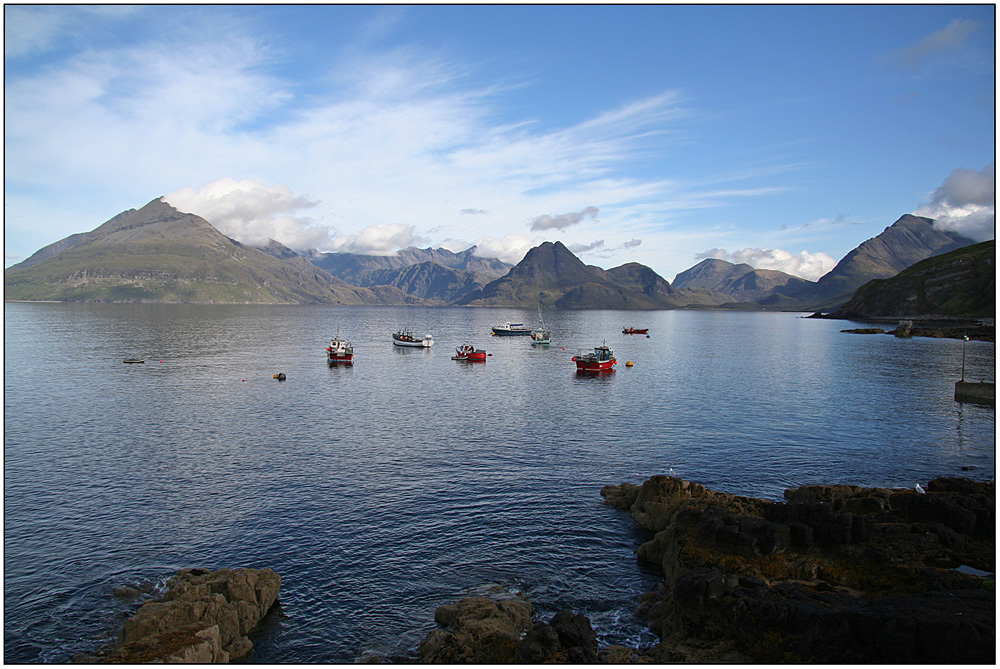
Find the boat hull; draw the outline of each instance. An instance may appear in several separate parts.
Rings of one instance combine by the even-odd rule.
[[[393,344],[400,347],[427,348],[433,346],[434,342],[431,335],[427,335],[422,339],[416,339],[409,330],[404,329],[392,334]]]
[[[582,360],[573,359],[576,363],[578,372],[605,372],[614,371],[614,365],[616,364],[616,360],[597,362],[590,362]]]
[[[424,348],[430,347],[432,343],[427,343],[427,340],[423,340],[413,341],[402,340],[394,338],[392,343],[397,346],[403,347]]]
[[[340,355],[328,354],[327,361],[329,365],[344,364],[353,364],[353,354],[345,355]]]
[[[532,331],[529,329],[506,329],[494,327],[493,326],[492,331],[494,335],[503,336],[530,336]]]

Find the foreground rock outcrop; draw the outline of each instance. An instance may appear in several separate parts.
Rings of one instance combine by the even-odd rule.
[[[511,596],[496,590],[491,597],[476,595],[464,598],[454,605],[442,605],[435,612],[435,619],[444,629],[435,630],[428,634],[419,647],[421,663],[465,663],[484,664],[507,663],[589,663],[598,661],[598,645],[595,633],[586,617],[566,609],[556,614],[549,623],[532,623],[532,605],[521,595]]]
[[[624,484],[601,489],[606,503],[629,512],[636,523],[653,537],[639,548],[638,559],[661,567],[665,581],[657,591],[642,596],[637,612],[662,639],[657,655],[669,658],[670,648],[692,644],[727,646],[757,662],[886,663],[995,663],[995,493],[993,485],[961,479],[936,479],[920,490],[876,489],[851,486],[807,486],[786,491],[783,503],[713,492],[700,485],[669,476],[654,476],[642,485]]]
[[[230,570],[182,569],[167,581],[167,592],[162,598],[149,600],[123,625],[114,648],[102,657],[89,659],[97,661],[124,663],[160,662],[193,664],[222,663],[244,659],[254,648],[248,636],[258,625],[277,600],[281,577],[270,569],[260,570],[243,568]]]

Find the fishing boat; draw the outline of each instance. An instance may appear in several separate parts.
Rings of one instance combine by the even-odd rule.
[[[531,335],[532,329],[526,326],[522,323],[517,323],[505,322],[500,325],[491,327],[494,335],[509,336]]]
[[[582,351],[571,359],[576,363],[578,372],[597,372],[614,371],[614,367],[617,363],[612,350],[604,344],[594,348],[592,352],[584,352]]]
[[[622,334],[648,334],[648,328],[623,327]]]
[[[487,355],[486,351],[481,349],[477,349],[471,344],[468,343],[456,348],[456,355],[452,356],[453,360],[467,361],[472,362],[485,362]]]
[[[551,332],[545,326],[541,311],[540,302],[538,306],[539,316],[539,327],[531,331],[531,336],[533,345],[547,345],[551,343]]]
[[[326,347],[328,365],[345,364],[353,364],[353,345],[341,338],[338,331],[337,335],[331,341],[330,346]]]
[[[417,347],[430,348],[434,343],[431,334],[425,335],[423,339],[416,338],[409,329],[404,328],[392,334],[393,344],[402,347]]]

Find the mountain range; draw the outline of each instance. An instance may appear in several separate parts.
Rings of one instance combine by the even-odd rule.
[[[859,245],[818,281],[809,281],[781,272],[711,258],[677,275],[672,285],[647,266],[631,262],[608,270],[584,263],[560,242],[546,242],[530,250],[516,266],[475,255],[475,247],[457,253],[442,249],[406,248],[387,256],[313,252],[300,254],[273,240],[260,249],[245,245],[222,234],[199,216],[180,212],[159,198],[141,208],[124,211],[90,232],[73,235],[41,249],[26,260],[5,270],[5,299],[118,302],[175,302],[504,306],[630,309],[716,308],[795,310],[830,310],[848,301],[857,289],[871,280],[888,278],[919,261],[972,244],[972,240],[933,227],[933,220],[906,214],[879,235]]]

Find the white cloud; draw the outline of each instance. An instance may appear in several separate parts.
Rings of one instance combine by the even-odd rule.
[[[302,197],[295,197],[287,186],[279,184],[268,185],[250,180],[223,178],[197,189],[183,188],[164,196],[164,200],[181,211],[196,214],[204,218],[224,234],[244,243],[257,246],[265,246],[269,239],[273,239],[295,250],[301,251],[328,245],[331,239],[327,229],[312,225],[310,218],[290,215],[300,210],[315,207],[317,203]]]
[[[555,230],[564,230],[581,222],[585,219],[595,220],[599,211],[597,207],[589,206],[578,212],[573,212],[552,216],[548,214],[536,217],[532,222],[530,228],[533,231],[557,229]]]
[[[796,254],[780,249],[747,248],[729,253],[724,249],[714,248],[695,255],[695,259],[716,258],[739,264],[745,263],[756,269],[765,269],[781,271],[805,279],[815,281],[831,270],[836,266],[836,260],[824,253],[811,253],[804,251]]]
[[[499,238],[480,238],[476,243],[476,250],[474,254],[479,257],[495,258],[514,265],[521,261],[529,250],[545,241],[542,237],[530,238],[526,236],[517,234],[509,234]]]
[[[953,170],[942,185],[933,192],[930,203],[919,208],[913,214],[935,219],[935,226],[943,229],[957,232],[977,242],[995,238],[995,163],[991,163],[980,171],[972,169],[960,168]]]
[[[414,245],[425,244],[428,240],[415,234],[413,226],[397,224],[383,224],[368,227],[355,234],[339,236],[332,240],[329,248],[323,250],[371,255],[392,255],[399,249]]]

